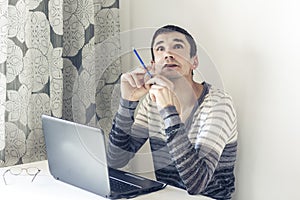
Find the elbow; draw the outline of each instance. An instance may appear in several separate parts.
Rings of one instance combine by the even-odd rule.
[[[207,174],[207,175],[203,177],[204,178],[200,180],[200,179],[195,182],[185,185],[187,186],[186,189],[189,195],[198,195],[203,193],[207,188],[210,181],[211,176]]]
[[[113,152],[108,151],[107,156],[107,163],[109,167],[114,168],[120,168],[125,167],[134,155],[133,153],[127,152],[119,153],[121,152],[115,153],[111,153]]]
[[[188,194],[191,195],[196,195],[199,194],[194,191],[187,190]]]
[[[190,195],[197,195],[201,194],[202,190],[198,191],[200,190],[187,189],[187,193]]]
[[[116,168],[114,169],[121,168],[127,165],[128,161],[127,160],[123,160],[119,159],[120,160],[116,159],[116,160],[111,159],[107,159],[107,163],[110,168]]]

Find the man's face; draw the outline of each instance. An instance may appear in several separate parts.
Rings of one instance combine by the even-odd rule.
[[[177,78],[181,77],[192,78],[192,70],[196,68],[198,63],[197,57],[195,56],[191,58],[190,55],[190,45],[186,38],[184,34],[177,32],[170,32],[168,33],[164,33],[157,36],[154,42],[153,49],[154,56],[155,60],[155,72],[163,75],[169,78]]]

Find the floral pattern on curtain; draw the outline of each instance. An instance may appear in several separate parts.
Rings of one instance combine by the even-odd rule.
[[[118,82],[120,74],[120,59],[116,59],[120,46],[118,36],[120,30],[119,23],[119,0],[37,0],[33,1],[19,0],[0,0],[0,166],[7,166],[47,159],[44,138],[41,123],[41,113],[93,126],[101,126],[106,132],[110,129],[112,117],[112,106],[111,99],[118,96]]]

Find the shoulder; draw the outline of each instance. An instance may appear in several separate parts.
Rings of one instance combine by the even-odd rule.
[[[237,116],[236,111],[234,105],[232,96],[223,89],[216,88],[212,86],[210,86],[209,91],[205,98],[203,107],[204,109],[207,108],[206,111],[211,114],[211,119],[213,119],[217,121],[222,120],[217,123],[219,124],[223,124],[224,131],[226,131],[229,136],[230,136],[227,141],[231,142],[235,141],[238,133],[237,132]]]
[[[223,89],[221,89],[208,85],[209,90],[200,106],[200,110],[205,111],[211,113],[217,113],[218,115],[222,114],[224,116],[230,117],[232,121],[235,121],[236,117],[236,112],[234,107],[233,98]]]
[[[208,96],[209,96],[221,99],[226,98],[228,98],[232,100],[232,98],[230,94],[224,89],[218,88],[211,85],[208,85],[209,90],[208,92]]]
[[[204,99],[204,103],[209,103],[213,105],[220,104],[226,104],[231,107],[233,107],[233,100],[232,96],[223,89],[217,88],[213,86],[209,85],[208,86],[209,90],[207,94]]]

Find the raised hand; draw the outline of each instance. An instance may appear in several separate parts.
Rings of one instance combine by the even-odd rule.
[[[150,97],[152,101],[156,102],[157,105],[159,110],[166,107],[167,106],[173,105],[176,107],[177,111],[180,111],[180,104],[174,92],[174,85],[170,80],[165,77],[160,75],[157,75],[147,81],[146,83],[147,85],[151,85],[151,87],[149,91]]]
[[[150,79],[150,77],[146,74],[146,70],[141,67],[139,67],[132,71],[121,75],[121,97],[124,99],[131,101],[138,101],[148,92],[150,88],[150,84],[145,84],[146,81]]]

